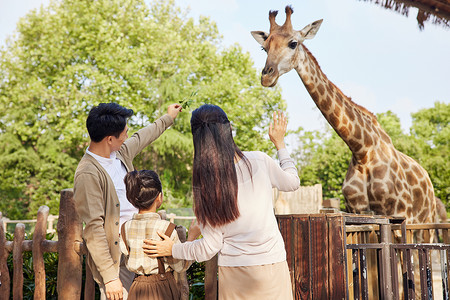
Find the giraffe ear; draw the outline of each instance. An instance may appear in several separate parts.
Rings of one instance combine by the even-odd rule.
[[[315,36],[319,29],[323,21],[323,19],[320,19],[306,26],[301,30],[299,32],[303,39],[311,39]]]
[[[251,31],[251,33],[252,35],[259,44],[263,45],[266,39],[268,38],[269,34],[265,32],[261,31]]]

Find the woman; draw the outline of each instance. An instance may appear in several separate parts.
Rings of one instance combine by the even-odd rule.
[[[219,299],[292,299],[292,291],[284,244],[273,210],[272,199],[272,188],[275,187],[282,191],[292,191],[297,189],[300,184],[296,168],[285,147],[284,139],[287,123],[285,116],[281,113],[273,113],[273,123],[269,128],[269,136],[278,151],[280,166],[267,155],[259,151],[243,152],[237,147],[233,139],[231,125],[224,111],[218,106],[205,104],[192,112],[191,123],[194,145],[193,181],[194,211],[200,226],[203,238],[195,241],[175,245],[168,237],[161,233],[162,241],[145,241],[144,249],[151,257],[170,256],[179,259],[202,261],[209,260],[218,252],[219,278]]]

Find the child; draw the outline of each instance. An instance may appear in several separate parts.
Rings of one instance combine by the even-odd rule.
[[[128,300],[143,299],[159,299],[163,300],[180,298],[180,292],[173,276],[173,271],[181,272],[187,269],[193,261],[178,260],[171,257],[164,257],[165,261],[161,259],[150,258],[144,253],[142,248],[144,239],[154,239],[161,240],[156,231],[165,232],[176,243],[180,243],[174,224],[161,219],[156,211],[162,203],[163,199],[162,189],[160,180],[158,176],[154,171],[147,170],[129,172],[124,179],[126,190],[126,195],[129,202],[139,210],[138,214],[134,214],[132,219],[123,224],[121,230],[121,241],[120,246],[123,253],[126,257],[126,265],[128,269],[137,274],[129,291]],[[188,239],[190,241],[195,240],[200,234],[199,226],[193,223],[190,227]]]

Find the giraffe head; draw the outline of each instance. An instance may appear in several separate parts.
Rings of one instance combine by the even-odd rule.
[[[276,23],[275,18],[279,11],[269,11],[270,31],[269,33],[261,31],[252,31],[251,34],[267,53],[267,58],[265,66],[262,72],[261,83],[263,86],[270,87],[276,85],[278,79],[281,75],[290,71],[298,65],[298,59],[304,57],[304,50],[300,45],[304,40],[313,38],[317,32],[323,20],[316,21],[308,25],[299,31],[293,30],[291,22],[291,15],[293,12],[292,6],[286,6],[285,10],[286,14],[286,18],[285,23],[281,26]]]

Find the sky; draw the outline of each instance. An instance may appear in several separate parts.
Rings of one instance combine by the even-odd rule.
[[[191,11],[187,14],[197,20],[200,15],[208,16],[215,21],[222,36],[224,47],[238,43],[244,51],[250,53],[255,67],[259,72],[264,67],[266,54],[249,33],[254,30],[269,31],[268,10],[278,10],[277,22],[283,25],[285,18],[284,7],[289,4],[293,6],[292,25],[297,30],[320,18],[324,20],[319,31],[313,39],[305,41],[305,45],[313,54],[327,77],[355,102],[374,113],[383,113],[390,110],[400,118],[402,128],[407,134],[411,125],[411,114],[425,108],[432,108],[436,101],[450,103],[450,30],[427,21],[424,30],[419,30],[416,19],[417,9],[410,9],[408,17],[380,7],[370,2],[355,0],[293,0],[286,2],[270,0],[175,0],[177,6]],[[300,126],[306,130],[324,130],[326,121],[312,100],[294,69],[293,70],[281,77],[278,83],[282,90],[282,96],[286,100],[289,123],[288,128],[295,129]],[[31,9],[48,4],[49,0],[0,0],[0,45],[4,45],[5,39],[15,31],[17,21]]]

